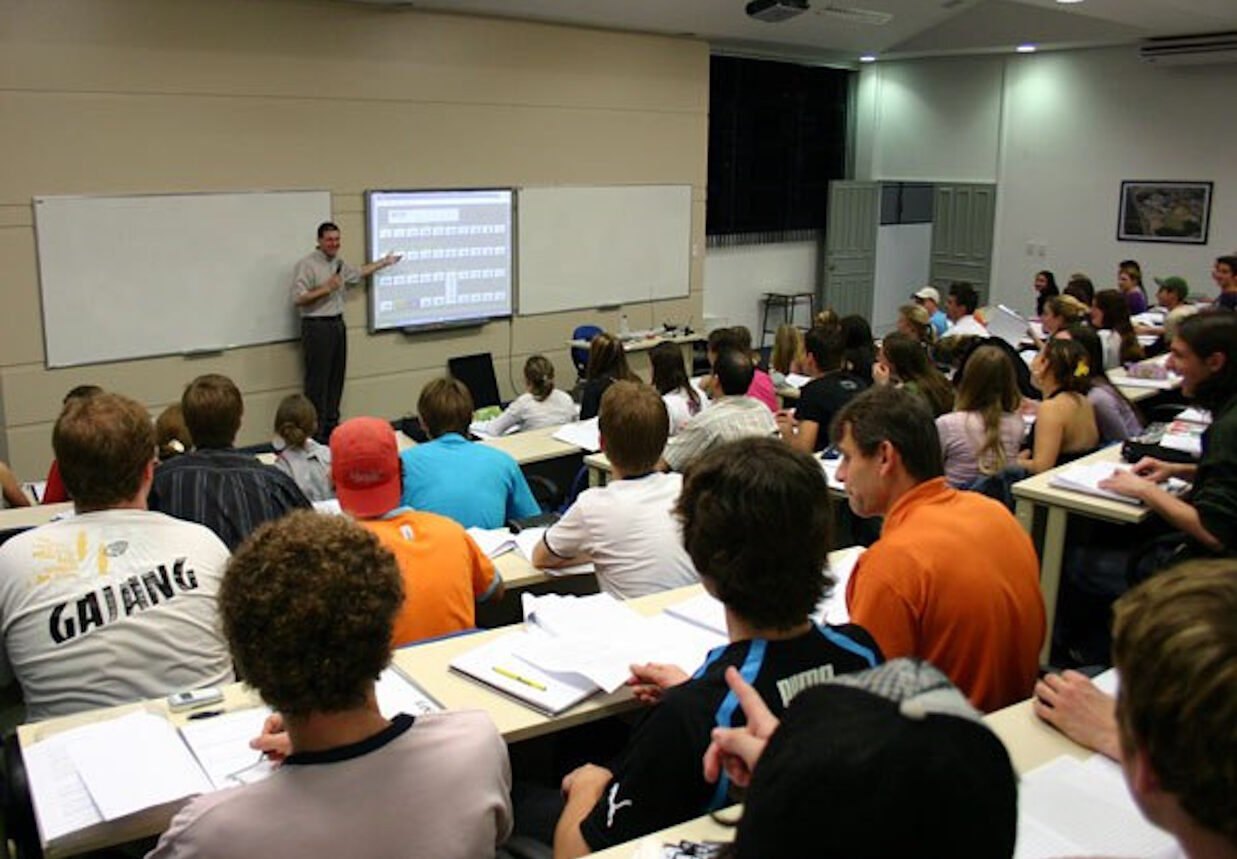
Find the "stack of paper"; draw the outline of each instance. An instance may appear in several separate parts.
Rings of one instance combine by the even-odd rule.
[[[1028,339],[1029,321],[1011,308],[999,303],[986,321],[990,336],[998,337],[1014,347],[1024,340]]]
[[[484,529],[474,526],[465,530],[485,555],[492,559],[500,556],[517,548],[515,536],[506,528]]]
[[[1212,416],[1210,411],[1193,407],[1189,407],[1177,414],[1176,419],[1182,421],[1198,424],[1206,425],[1210,425],[1212,421]]]
[[[605,593],[587,597],[550,595],[541,597],[524,596],[527,629],[503,636],[452,660],[451,668],[499,690],[543,712],[558,713],[600,689],[610,693],[621,687],[630,675],[630,665],[653,661],[672,664],[691,674],[703,661],[710,650],[727,642],[726,635],[666,615],[643,617]]]
[[[332,515],[343,515],[343,511],[338,500],[333,498],[313,502],[313,507],[316,512]]]
[[[1019,816],[1015,859],[1053,859],[1064,856],[1102,856],[1145,857],[1149,859],[1175,859],[1183,855],[1173,838],[1146,821],[1132,801],[1118,765],[1098,755],[1082,762],[1070,757],[1058,758],[1023,776],[1019,788]]]
[[[1129,470],[1130,466],[1123,463],[1092,463],[1074,465],[1063,468],[1052,476],[1049,482],[1051,486],[1137,506],[1141,505],[1140,500],[1102,488],[1100,482],[1110,477],[1118,470]],[[1171,478],[1160,486],[1170,493],[1179,494],[1189,487],[1187,483],[1176,478]]]
[[[590,452],[596,452],[600,450],[600,440],[598,424],[598,419],[595,417],[587,420],[566,424],[559,428],[552,436],[555,439]]]
[[[261,780],[274,770],[248,743],[259,734],[271,710],[261,705],[194,721],[177,728],[161,713],[141,711],[56,733],[22,749],[34,811],[43,843],[50,847],[72,843],[70,838],[107,821],[149,814],[161,824],[190,796]],[[389,667],[379,678],[376,691],[380,710],[387,718],[402,712],[416,715],[442,710],[437,702],[397,670]]]
[[[1175,420],[1169,425],[1159,441],[1159,445],[1165,448],[1176,450],[1186,453],[1195,458],[1201,457],[1202,451],[1202,435],[1206,428],[1204,425],[1180,420]]]
[[[797,389],[801,389],[811,381],[811,377],[806,375],[793,373],[787,373],[784,378],[787,385]]]

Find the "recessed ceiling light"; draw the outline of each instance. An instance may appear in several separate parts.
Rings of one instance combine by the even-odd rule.
[[[1015,50],[1019,53],[1033,53],[1037,50],[1035,45],[1031,44],[1023,44],[1017,46]]]
[[[1057,3],[1062,4],[1074,4],[1083,2],[1083,0],[1056,0]]]
[[[877,57],[871,54],[866,54],[859,57],[859,61],[863,63],[871,63],[876,61]]]

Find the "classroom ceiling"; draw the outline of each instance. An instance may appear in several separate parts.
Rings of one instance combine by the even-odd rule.
[[[688,34],[708,40],[720,52],[824,62],[854,62],[860,54],[870,53],[889,58],[1006,51],[1029,41],[1042,50],[1136,43],[1148,37],[1237,31],[1237,0],[1085,0],[1065,3],[1054,0],[810,0],[810,11],[774,24],[748,18],[744,10],[747,0],[346,0],[400,7],[679,35]]]

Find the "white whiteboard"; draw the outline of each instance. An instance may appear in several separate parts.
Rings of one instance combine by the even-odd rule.
[[[317,225],[331,217],[329,191],[292,191],[107,197],[41,197],[34,201],[47,366],[58,367],[225,348],[290,339],[298,335],[290,288],[294,264],[314,247]]]
[[[687,296],[689,292],[692,200],[690,185],[526,188],[518,192],[518,305],[520,315],[526,315]]]

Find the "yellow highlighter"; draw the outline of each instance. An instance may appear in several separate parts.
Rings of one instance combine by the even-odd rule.
[[[547,687],[542,683],[520,675],[500,666],[493,666],[493,670],[500,675],[528,686],[543,692],[547,691]]]

